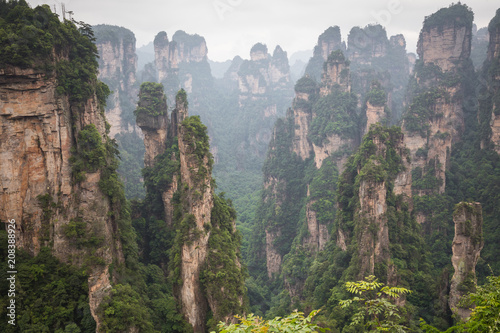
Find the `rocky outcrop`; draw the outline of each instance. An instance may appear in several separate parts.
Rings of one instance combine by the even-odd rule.
[[[117,133],[130,132],[134,131],[132,111],[133,112],[137,97],[136,78],[137,65],[136,42],[134,34],[129,30],[121,27],[105,25],[98,25],[93,27],[94,32],[96,39],[96,44],[99,54],[99,72],[98,79],[106,83],[112,92],[108,99],[106,111],[106,118],[111,126],[109,136],[114,137]]]
[[[321,81],[323,70],[323,65],[327,60],[330,54],[335,51],[340,50],[344,52],[346,49],[345,44],[346,43],[342,42],[340,30],[341,29],[337,26],[327,28],[318,38],[318,42],[313,51],[313,56],[310,60],[305,70],[305,74],[308,75],[317,82]]]
[[[387,126],[390,122],[390,116],[387,111],[388,111],[387,100],[387,94],[382,85],[379,81],[374,80],[372,82],[366,98],[364,107],[362,111],[362,116],[364,116],[364,120],[366,121],[366,125],[360,130],[363,137],[369,130],[372,125],[378,123],[382,124]]]
[[[325,98],[325,101],[334,90],[344,93],[350,93],[350,79],[348,63],[345,58],[342,52],[336,51],[331,53],[324,65],[324,71],[322,77],[322,83],[318,86],[313,79],[307,75],[297,81],[295,88],[295,92],[296,96],[293,103],[292,113],[294,118],[295,128],[294,126],[293,152],[304,160],[314,155],[314,157],[317,169],[321,168],[322,162],[327,158],[335,155],[335,161],[340,171],[348,156],[341,152],[350,150],[355,147],[355,140],[345,138],[338,134],[329,134],[319,143],[311,140],[311,126],[313,121],[318,115],[313,109],[313,104],[320,98]]]
[[[79,247],[66,231],[71,226],[78,225],[90,237],[95,236],[101,239],[92,250],[92,255],[102,260],[103,265],[89,265],[89,299],[91,311],[99,327],[99,321],[96,315],[96,310],[103,298],[111,288],[108,268],[112,261],[123,262],[120,242],[115,236],[117,226],[109,213],[112,209],[109,198],[103,193],[98,185],[102,175],[100,171],[87,172],[80,182],[75,182],[70,161],[79,144],[78,132],[91,126],[98,134],[101,141],[106,139],[105,120],[94,96],[79,105],[70,102],[68,96],[57,92],[57,76],[47,78],[44,74],[33,69],[22,69],[15,67],[6,67],[0,70],[0,93],[1,97],[0,120],[0,192],[0,220],[5,223],[10,219],[16,219],[16,245],[33,255],[37,254],[42,246],[50,246],[55,256],[64,262],[76,265],[88,264],[90,249]]]
[[[337,85],[340,86],[341,90],[345,92],[349,92],[351,87],[350,83],[349,66],[342,52],[332,52],[328,57],[325,63],[322,78],[322,85],[320,91],[320,96],[325,96],[331,93],[333,87]]]
[[[267,229],[265,233],[266,237],[266,264],[268,277],[271,279],[276,278],[279,274],[281,269],[282,257],[275,247],[274,241],[279,235],[279,231],[275,232],[268,230]]]
[[[180,182],[188,186],[184,194],[185,201],[183,204],[188,207],[187,216],[194,219],[190,236],[191,240],[183,244],[181,250],[181,259],[180,276],[182,283],[178,291],[179,298],[182,305],[182,312],[188,321],[193,327],[195,332],[204,332],[206,317],[206,299],[203,293],[200,281],[200,272],[205,262],[207,256],[210,233],[206,228],[210,224],[213,205],[213,196],[211,184],[211,172],[210,157],[205,155],[201,162],[195,152],[196,144],[192,141],[196,139],[190,131],[180,123],[179,126]],[[197,237],[192,235],[198,233]]]
[[[235,56],[231,62],[231,64],[224,74],[224,76],[222,80],[221,80],[223,88],[229,91],[233,91],[238,89],[239,85],[239,79],[238,72],[240,67],[244,60],[239,56]]]
[[[363,133],[367,133],[369,129],[372,124],[381,123],[386,123],[385,105],[374,105],[368,100],[366,103],[366,125],[364,129]]]
[[[153,167],[155,157],[163,153],[166,149],[165,145],[167,137],[170,131],[171,124],[169,123],[167,105],[165,96],[163,92],[163,86],[155,83],[148,82],[142,84],[139,94],[139,99],[136,113],[137,113],[136,123],[141,129],[144,136],[145,151],[144,160],[145,167]]]
[[[300,79],[295,86],[295,97],[292,108],[294,120],[294,125],[293,152],[303,160],[309,158],[312,153],[312,145],[308,137],[309,129],[312,119],[312,103],[314,96],[316,93],[316,83],[307,76]]]
[[[287,55],[280,46],[276,46],[272,56],[268,52],[267,47],[261,43],[257,43],[252,48],[250,52],[251,60],[244,60],[239,67],[238,74],[238,95],[239,109],[241,113],[242,123],[253,123],[252,135],[246,138],[244,145],[248,145],[247,150],[260,160],[264,158],[271,137],[272,125],[279,116],[283,115],[293,97],[292,84],[290,77],[290,70]]]
[[[173,35],[172,41],[169,41],[167,34],[163,31],[157,34],[154,41],[155,61],[159,82],[164,83],[168,97],[173,99],[176,92],[181,88],[185,89],[188,94],[199,89],[203,89],[203,80],[212,80],[209,63],[207,57],[208,50],[204,38],[198,35],[190,35],[180,30]]]
[[[344,217],[338,219],[339,228],[337,236],[337,243],[343,249],[355,239],[356,246],[355,255],[357,278],[361,280],[364,276],[386,274],[387,280],[395,283],[399,280],[396,268],[391,264],[389,212],[395,210],[402,211],[408,209],[402,205],[388,199],[403,194],[402,187],[393,186],[405,171],[408,161],[408,153],[404,143],[404,136],[400,129],[384,127],[376,123],[365,136],[361,147],[356,154],[356,159],[349,159],[349,165],[344,174],[342,182],[351,177],[359,187],[356,191],[358,203],[353,211],[352,219],[356,225],[352,228],[345,225],[343,221]],[[351,209],[340,204],[338,209],[347,211]],[[399,239],[391,239],[391,244],[397,244]],[[344,186],[339,184],[340,189]],[[403,195],[403,202],[406,201]],[[339,212],[340,216],[344,215]]]
[[[360,254],[360,263],[358,279],[374,274],[375,263],[385,263],[388,259],[390,255],[389,248],[389,235],[386,214],[387,210],[386,195],[387,191],[385,182],[377,182],[370,180],[364,180],[360,182],[359,195],[360,208],[359,209],[359,217],[364,226],[358,245]]]
[[[477,26],[474,23],[472,31],[471,52],[471,56],[470,56],[476,70],[480,70],[483,64],[487,57],[487,53],[489,42],[489,35],[488,28],[484,27],[477,30]]]
[[[334,93],[350,94],[351,89],[350,80],[349,63],[345,58],[341,51],[335,51],[330,54],[324,66],[324,72],[322,78],[322,82],[319,95],[327,100],[329,104],[333,101],[328,100],[328,96]],[[345,163],[348,157],[348,153],[355,148],[357,139],[354,134],[350,137],[335,133],[325,135],[327,137],[319,142],[311,142],[316,168],[321,168],[323,162],[327,157],[332,157],[339,171],[342,172]],[[312,115],[312,119],[319,117],[318,112],[322,112],[322,110],[313,110]],[[346,109],[341,111],[348,112]]]
[[[411,152],[412,170],[419,168],[415,173],[419,175],[418,179],[414,179],[413,189],[417,194],[444,193],[446,185],[445,171],[449,168],[449,162],[450,154],[453,144],[460,140],[464,127],[464,97],[463,92],[468,83],[462,78],[468,75],[473,76],[473,68],[469,60],[472,22],[472,13],[463,5],[459,4],[441,10],[426,18],[419,39],[418,46],[419,62],[416,66],[413,80],[419,84],[419,90],[410,92],[414,97],[410,102],[403,121],[406,145]],[[424,179],[434,179],[424,183],[417,180]],[[441,19],[444,15],[448,19]]]
[[[482,147],[489,145],[500,155],[500,73],[498,69],[500,58],[500,10],[497,10],[496,15],[490,23],[488,28],[489,36],[489,43],[486,61],[483,63],[482,77],[484,86],[482,90],[483,94],[482,98],[479,100],[480,104],[480,109],[479,120],[481,124],[482,132]]]
[[[187,93],[181,89],[176,96],[176,105],[171,114],[171,121],[168,120],[166,98],[161,84],[147,82],[142,84],[139,102],[136,112],[138,125],[143,129],[146,149],[145,160],[146,170],[144,174],[148,185],[148,196],[161,196],[165,214],[157,217],[164,219],[169,229],[175,236],[170,255],[174,292],[184,318],[192,325],[194,332],[205,332],[207,316],[209,309],[217,320],[231,321],[234,315],[243,308],[244,296],[241,272],[242,268],[239,257],[239,245],[236,236],[235,216],[230,216],[231,220],[215,209],[215,198],[212,175],[212,158],[210,153],[206,128],[197,117],[188,117]],[[222,265],[218,259],[218,244],[209,244],[220,240],[221,232],[229,243],[224,245],[230,247],[232,252],[227,254],[232,263]],[[232,285],[222,286],[211,283],[220,276],[213,273],[216,268],[223,276],[231,269]],[[235,307],[229,309],[223,306],[229,299]],[[154,177],[165,177],[166,181],[155,182]],[[214,232],[218,240],[210,240]],[[220,208],[222,198],[217,198]],[[218,215],[212,217],[214,209]],[[233,236],[229,237],[224,232],[228,232]]]
[[[381,84],[387,95],[387,105],[392,114],[388,114],[388,120],[393,123],[397,123],[401,116],[403,109],[403,101],[409,76],[410,67],[406,52],[406,42],[403,35],[399,34],[388,38],[385,28],[380,25],[369,25],[363,28],[357,27],[352,28],[348,37],[348,48],[345,54],[351,62],[350,66],[352,81],[352,91],[358,95],[358,99],[361,108],[366,98],[366,94],[370,91],[373,80],[377,81]]]
[[[470,57],[472,33],[472,25],[470,21],[465,24],[457,24],[453,21],[433,24],[432,16],[424,22],[424,26],[420,34],[417,46],[417,53],[424,64],[432,63],[440,67],[441,71],[448,71],[456,69],[456,63],[466,60]],[[456,17],[456,22],[465,21],[467,17]],[[436,20],[440,17],[437,15]]]
[[[319,223],[317,218],[317,214],[312,207],[316,201],[312,200],[306,204],[306,219],[308,234],[303,241],[304,247],[308,249],[312,253],[316,253],[323,250],[330,239],[330,235],[328,231],[328,226],[325,224]],[[308,190],[307,196],[310,197],[309,185]]]
[[[375,59],[384,57],[387,55],[389,47],[389,41],[385,29],[380,25],[369,25],[364,28],[356,27],[352,28],[348,36],[348,47],[347,51],[349,59],[359,65],[372,65]],[[397,39],[394,40],[395,43],[401,43],[405,46],[404,38],[401,34]]]
[[[271,93],[275,93],[280,91],[289,92],[291,87],[290,71],[286,52],[282,50],[280,46],[276,46],[272,56],[268,54],[267,46],[257,42],[252,48],[250,52],[250,60],[244,60],[239,67],[238,76],[240,98],[240,106],[248,99],[254,101],[258,99],[263,99],[267,100]],[[276,109],[276,105],[269,105],[267,109]],[[271,112],[273,116],[277,112]]]
[[[453,313],[463,320],[467,319],[471,315],[471,310],[467,307],[460,307],[459,302],[460,298],[470,292],[475,291],[476,281],[475,267],[480,256],[480,252],[484,245],[482,227],[483,221],[481,204],[477,202],[471,203],[461,202],[455,208],[453,216],[453,220],[455,224],[455,234],[452,247],[452,263],[455,271],[451,280],[449,299],[449,306]]]

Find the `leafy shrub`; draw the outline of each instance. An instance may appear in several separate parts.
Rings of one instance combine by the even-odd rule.
[[[319,310],[314,310],[306,317],[304,317],[304,313],[296,311],[284,318],[277,317],[270,320],[264,320],[260,317],[251,314],[245,317],[236,316],[240,323],[227,325],[223,323],[219,323],[219,333],[228,333],[235,332],[233,333],[254,332],[295,332],[299,333],[314,332],[320,331],[324,333],[327,329],[322,328],[312,322],[313,317],[316,316]]]

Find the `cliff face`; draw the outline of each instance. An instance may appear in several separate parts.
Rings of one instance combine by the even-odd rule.
[[[250,60],[243,60],[238,70],[238,99],[241,122],[248,124],[246,130],[250,133],[242,144],[255,158],[261,161],[265,156],[268,144],[271,138],[272,124],[279,116],[283,115],[293,96],[287,54],[282,50],[280,46],[276,46],[272,56],[268,53],[267,46],[257,42],[250,51]]]
[[[326,122],[335,121],[335,118],[345,116],[345,123],[358,127],[353,121],[352,105],[346,104],[343,100],[351,98],[350,74],[348,63],[340,51],[337,51],[330,54],[324,66],[324,72],[322,77],[322,81],[319,93],[320,99],[312,109],[312,118],[311,127],[317,127],[320,122]],[[334,159],[340,173],[341,172],[348,156],[347,152],[352,151],[356,145],[357,140],[355,128],[351,133],[343,132],[340,130],[329,131],[326,125],[324,133],[313,131],[309,131],[307,134],[312,146],[316,168],[321,168],[323,161],[330,156]]]
[[[417,46],[417,51],[419,58],[423,60],[424,64],[434,63],[435,65],[439,66],[442,71],[449,71],[456,69],[456,63],[466,60],[470,57],[472,33],[472,27],[464,26],[458,26],[454,24],[436,25],[424,23],[424,27],[420,34]],[[466,19],[457,17],[457,20]]]
[[[341,226],[344,235],[348,235],[352,232],[357,240],[357,265],[358,273],[357,278],[361,279],[365,276],[375,274],[387,274],[388,281],[397,280],[395,268],[389,264],[390,255],[389,242],[389,226],[388,222],[389,210],[389,197],[401,194],[394,188],[389,188],[389,183],[399,178],[400,174],[404,173],[408,157],[404,143],[403,135],[398,129],[386,129],[378,125],[373,125],[364,139],[361,150],[366,159],[356,167],[356,178],[359,183],[359,188],[356,192],[359,200],[359,207],[355,211],[353,217],[356,225],[353,232]],[[387,271],[383,272],[376,265],[387,265]],[[392,244],[396,244],[398,240],[392,239]],[[354,171],[350,165],[348,172]],[[403,209],[398,206],[398,210]]]
[[[321,167],[323,160],[343,147],[349,144],[337,134],[330,134],[323,140],[320,143],[311,141],[311,128],[313,120],[319,116],[313,109],[314,102],[317,102],[318,95],[324,98],[330,94],[334,88],[344,92],[349,92],[350,88],[350,80],[348,67],[342,54],[336,53],[330,56],[325,64],[321,85],[319,86],[307,75],[298,81],[295,87],[295,92],[296,96],[293,105],[293,111],[295,126],[293,144],[293,152],[304,160],[314,155],[315,162],[318,169]],[[342,161],[338,163],[341,165]]]
[[[455,224],[455,235],[453,240],[452,251],[453,251],[452,262],[455,271],[451,281],[449,300],[449,306],[453,313],[457,315],[462,319],[469,318],[471,311],[467,308],[463,308],[458,306],[460,298],[468,293],[475,290],[476,280],[475,268],[479,258],[480,252],[484,245],[482,227],[483,223],[481,203],[468,203],[462,202],[457,205],[453,216],[453,220]]]
[[[276,46],[272,56],[269,54],[266,46],[259,43],[252,47],[250,54],[250,60],[244,60],[239,67],[238,74],[239,98],[240,107],[244,108],[249,106],[244,104],[254,103],[260,100],[262,104],[267,104],[263,114],[258,116],[268,117],[277,115],[277,108],[282,108],[282,105],[278,105],[270,100],[270,96],[281,92],[285,94],[290,94],[291,86],[290,72],[288,62],[287,54],[282,50],[280,46]]]
[[[115,260],[123,262],[120,242],[114,235],[117,227],[113,218],[108,214],[112,209],[109,199],[101,190],[98,184],[102,177],[101,170],[88,171],[80,182],[75,182],[71,165],[72,149],[84,144],[78,133],[92,125],[100,140],[106,140],[105,121],[94,96],[78,106],[69,102],[68,96],[56,93],[57,77],[47,78],[43,74],[32,69],[22,69],[15,67],[8,67],[0,70],[0,89],[2,97],[2,106],[0,110],[0,145],[2,190],[0,194],[0,220],[16,219],[17,236],[17,245],[33,255],[37,254],[42,246],[50,246],[55,256],[64,262],[80,265],[87,264],[91,249],[79,246],[66,231],[77,223],[89,237],[98,236],[100,240],[93,250],[93,256],[103,259],[104,265],[91,265],[89,280],[89,300],[91,310],[99,328],[99,319],[94,315],[98,306],[111,287],[108,266]]]
[[[192,241],[183,243],[181,250],[181,260],[180,277],[182,281],[179,292],[183,313],[196,332],[203,332],[205,325],[206,307],[205,309],[206,299],[202,292],[200,280],[200,272],[207,256],[210,231],[207,232],[206,226],[210,225],[213,200],[211,182],[211,165],[209,165],[209,156],[205,155],[201,161],[195,152],[196,146],[194,134],[185,126],[180,124],[179,131],[180,175],[181,183],[187,185],[187,189],[183,195],[186,202],[182,203],[188,207],[187,216],[194,220],[191,233],[199,233],[199,237],[193,237]]]
[[[114,137],[117,133],[130,132],[134,130],[132,123],[133,119],[132,113],[138,91],[135,85],[136,83],[137,59],[135,42],[135,36],[130,30],[120,27],[104,25],[93,26],[94,33],[96,38],[96,44],[99,54],[99,79],[107,84],[112,93],[107,102],[106,117],[111,126],[109,136]]]
[[[483,130],[482,147],[490,143],[497,153],[500,153],[500,90],[498,82],[500,81],[500,72],[499,68],[500,60],[500,11],[497,11],[496,15],[490,23],[488,28],[489,34],[489,43],[486,61],[483,64],[483,78],[486,83],[483,89],[483,98],[480,99],[480,120]]]
[[[362,107],[367,94],[370,90],[373,81],[377,81],[381,84],[387,95],[387,103],[388,109],[392,112],[388,116],[389,123],[397,123],[401,116],[403,109],[403,101],[408,81],[410,68],[406,52],[406,42],[403,35],[396,35],[389,38],[384,28],[379,25],[370,25],[363,28],[355,27],[349,32],[348,41],[348,46],[346,54],[351,63],[352,91],[357,94],[360,105]]]
[[[162,32],[158,33],[154,40],[155,62],[159,82],[164,83],[167,95],[172,98],[181,87],[189,93],[205,88],[203,83],[207,80],[212,80],[209,64],[207,58],[208,49],[204,38],[198,35],[190,35],[182,31],[177,31],[173,36],[170,42],[166,33]]]
[[[233,315],[240,311],[244,305],[244,293],[234,213],[223,215],[220,210],[229,210],[226,202],[215,195],[212,183],[212,165],[213,161],[209,152],[208,138],[205,126],[201,124],[198,117],[187,117],[187,96],[185,90],[180,90],[176,96],[176,106],[168,120],[166,101],[162,85],[154,83],[143,83],[136,113],[137,123],[143,131],[146,149],[145,160],[146,169],[145,174],[146,184],[152,184],[147,192],[158,192],[162,202],[165,222],[175,238],[170,255],[170,266],[174,287],[174,293],[180,305],[181,312],[196,332],[205,332],[208,309],[212,312],[215,320],[232,320]],[[221,265],[219,259],[221,242],[231,250],[223,249],[231,262]],[[231,272],[232,285],[219,280],[221,276],[214,274],[216,270],[223,273],[222,277]],[[162,174],[166,181],[154,182]],[[227,307],[227,302],[233,302],[231,307]],[[221,232],[227,239],[221,240]],[[148,193],[153,197],[156,193]]]
[[[293,152],[303,160],[309,158],[312,153],[312,144],[308,138],[309,130],[312,119],[312,107],[311,103],[313,100],[316,88],[315,82],[312,79],[305,77],[300,79],[295,87],[295,97],[292,108],[293,108],[294,122],[295,126],[294,129]]]
[[[344,52],[346,50],[345,43],[343,43],[341,37],[340,30],[341,29],[337,26],[327,28],[318,38],[318,42],[313,51],[313,56],[310,60],[305,70],[305,74],[309,76],[317,82],[320,82],[321,80],[323,69],[323,65],[327,60],[330,54],[335,51],[340,50]]]
[[[170,127],[166,99],[163,92],[163,86],[152,83],[146,83],[141,86],[137,108],[137,124],[141,129],[144,136],[145,149],[144,162],[146,167],[153,167],[155,156],[162,154],[166,149],[165,144],[168,134],[170,134]]]
[[[449,20],[440,20],[441,16],[452,11],[452,7],[443,9],[428,17],[420,34],[418,46],[419,62],[416,66],[413,80],[419,85],[419,89],[410,93],[413,97],[404,117],[403,128],[405,132],[406,145],[411,150],[412,164],[412,170],[419,177],[413,179],[414,183],[413,188],[418,194],[443,193],[446,187],[445,178],[445,171],[449,169],[449,161],[452,145],[461,139],[461,135],[464,129],[464,93],[468,88],[468,81],[461,76],[473,75],[473,67],[469,60],[470,50],[472,19],[472,14],[461,5],[456,5],[458,9],[463,9],[459,14],[455,12]],[[432,182],[424,182],[421,180],[433,178]]]

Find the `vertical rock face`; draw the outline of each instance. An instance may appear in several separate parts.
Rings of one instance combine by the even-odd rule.
[[[340,110],[344,105],[340,106],[340,100],[350,95],[351,91],[350,80],[349,63],[345,58],[341,51],[334,51],[329,56],[325,63],[323,77],[319,96],[324,99],[317,104],[321,104],[326,103],[332,106],[328,106],[330,115],[325,114],[325,106],[320,106],[312,111],[312,120],[318,122],[320,118],[327,118],[321,121],[335,121],[335,118],[339,116],[338,112],[344,112],[348,113],[352,110]],[[357,139],[353,133],[346,135],[337,131],[325,135],[318,133],[319,138],[311,142],[314,154],[315,163],[317,168],[321,168],[323,162],[326,158],[335,156],[334,159],[340,173],[348,157],[346,152],[354,149]],[[345,123],[349,123],[349,120],[345,119]],[[311,137],[311,133],[309,133],[309,138]],[[353,132],[357,131],[353,128]]]
[[[462,308],[458,306],[460,298],[469,292],[474,291],[476,283],[476,279],[475,268],[480,255],[480,252],[484,245],[482,227],[483,221],[481,204],[476,202],[472,203],[461,202],[455,208],[453,216],[453,220],[455,224],[455,234],[452,247],[453,254],[452,257],[452,263],[455,271],[451,281],[449,300],[449,305],[451,310],[462,319],[469,318],[471,311],[467,308]]]
[[[145,153],[144,156],[144,164],[146,168],[153,168],[155,164],[155,158],[160,155],[164,154],[167,147],[167,139],[177,135],[178,119],[183,119],[183,110],[180,115],[176,108],[172,113],[172,119],[169,123],[167,105],[162,84],[147,82],[141,85],[136,113],[137,115],[136,122],[144,136]],[[173,223],[173,213],[174,209],[172,201],[172,197],[178,188],[177,175],[172,175],[172,181],[162,193],[162,197],[164,204],[165,218],[167,225],[171,226]],[[176,159],[175,155],[170,158]]]
[[[168,98],[173,98],[176,92],[181,88],[185,89],[188,94],[198,89],[203,88],[203,81],[212,79],[209,65],[207,57],[208,50],[204,38],[198,35],[190,35],[182,31],[177,31],[173,36],[171,41],[169,41],[167,34],[163,32],[158,33],[154,41],[155,59],[155,63],[158,74],[158,78],[159,82],[164,83]]]
[[[164,81],[172,65],[173,52],[170,52],[171,46],[166,32],[162,31],[155,36],[154,42],[155,64],[158,75],[158,78],[160,82]]]
[[[331,53],[338,50],[345,51],[345,43],[342,42],[341,37],[340,28],[337,26],[327,28],[318,38],[318,42],[313,51],[313,56],[309,62],[306,68],[305,73],[317,82],[321,82],[321,77],[323,70],[323,65],[327,60]]]
[[[326,62],[325,62],[323,75],[322,76],[322,86],[320,90],[320,95],[325,96],[329,94],[334,86],[337,85],[341,87],[342,91],[346,92],[350,92],[350,79],[348,63],[345,60],[345,58],[342,53],[338,53],[332,52],[328,57]]]
[[[413,189],[421,194],[438,193],[443,193],[445,189],[445,172],[449,167],[449,159],[452,145],[459,140],[464,129],[464,91],[467,87],[468,81],[461,77],[473,74],[473,68],[469,60],[470,50],[472,19],[472,13],[466,6],[459,4],[441,10],[426,18],[418,43],[419,62],[416,66],[413,80],[419,84],[419,90],[411,92],[413,98],[404,117],[403,126],[407,148],[411,150],[412,168],[418,176],[414,181]],[[428,179],[429,177],[435,179],[425,184],[418,179]]]
[[[433,63],[441,68],[442,71],[447,71],[455,69],[457,63],[470,58],[472,33],[470,22],[460,22],[467,19],[466,17],[456,17],[455,19],[458,23],[462,23],[462,26],[458,26],[453,22],[455,21],[433,24],[431,15],[424,23],[424,27],[420,34],[417,46],[417,51],[424,64]]]
[[[348,38],[348,49],[349,59],[356,62],[361,65],[371,65],[374,58],[381,58],[386,56],[388,52],[389,44],[385,30],[381,25],[370,25],[364,28],[356,27],[351,29]],[[398,38],[400,42],[402,36]],[[404,36],[402,39],[404,43]]]
[[[275,247],[274,242],[275,239],[280,236],[279,231],[275,232],[268,230],[265,231],[266,239],[266,264],[268,276],[269,278],[273,278],[277,277],[281,269],[282,257]]]
[[[96,38],[96,44],[99,54],[99,66],[100,70],[98,78],[102,81],[105,82],[113,93],[108,99],[106,114],[106,118],[111,126],[109,135],[113,137],[118,133],[134,131],[131,122],[133,119],[132,113],[137,95],[136,82],[137,61],[136,48],[135,44],[136,42],[134,34],[129,30],[121,27],[104,25],[93,26],[94,33]]]
[[[480,120],[484,132],[482,144],[483,148],[487,144],[491,144],[497,153],[500,153],[500,69],[500,10],[497,10],[496,16],[491,21],[488,28],[489,34],[489,43],[486,61],[483,65],[483,78],[486,82],[486,86],[484,90],[483,98],[480,99]]]
[[[140,98],[138,102],[136,123],[141,129],[144,136],[145,149],[144,162],[146,167],[152,167],[154,164],[154,158],[158,155],[162,154],[166,149],[165,144],[170,127],[166,99],[163,92],[163,86],[155,83],[147,82],[142,85],[139,94]]]
[[[380,82],[374,80],[371,84],[370,90],[368,92],[365,104],[364,110],[364,114],[366,118],[366,124],[364,128],[361,132],[363,137],[369,130],[372,125],[378,123],[385,125],[389,124],[389,116],[387,113],[387,95],[385,91]]]
[[[316,253],[323,250],[330,239],[330,235],[328,231],[328,225],[319,223],[317,218],[317,214],[313,207],[316,201],[312,200],[306,204],[306,218],[308,234],[309,234],[303,241],[303,245],[310,250],[311,253]],[[309,198],[310,196],[309,185],[307,195]]]
[[[483,64],[486,59],[489,42],[489,34],[487,26],[479,29],[479,31],[474,23],[472,32],[471,51],[471,59],[473,63],[476,70],[480,70]]]
[[[360,220],[367,223],[366,227],[362,232],[359,243],[360,253],[367,253],[361,256],[358,279],[374,274],[375,263],[385,262],[389,257],[389,238],[386,214],[387,210],[386,197],[386,186],[385,182],[363,181],[360,182],[359,194],[360,208],[359,210]]]
[[[379,25],[369,25],[364,28],[355,27],[351,29],[348,38],[348,47],[346,54],[351,62],[352,91],[357,94],[362,107],[367,93],[370,91],[372,82],[375,80],[381,83],[383,88],[387,94],[387,106],[392,112],[388,120],[393,123],[398,123],[403,110],[402,106],[405,92],[409,76],[409,64],[406,52],[406,42],[403,35],[396,35],[388,38],[385,29]]]
[[[384,105],[373,105],[370,101],[366,101],[366,112],[367,122],[365,127],[363,133],[367,133],[371,125],[377,123],[385,123],[386,116],[385,113],[385,109]]]
[[[175,237],[170,256],[174,288],[174,293],[180,305],[181,312],[196,332],[206,332],[207,311],[212,311],[214,320],[232,320],[233,316],[243,308],[244,296],[242,277],[242,269],[239,257],[239,244],[236,239],[235,215],[225,216],[220,210],[224,209],[223,199],[216,196],[212,184],[212,159],[210,154],[206,127],[200,122],[199,117],[188,117],[187,94],[182,88],[176,95],[176,105],[168,122],[166,98],[161,84],[147,82],[142,84],[139,102],[136,111],[137,123],[143,131],[146,149],[145,159],[147,184],[155,183],[154,178],[163,172],[167,180],[158,182],[149,189],[160,192],[164,210],[164,220]],[[224,237],[224,246],[229,247],[232,252],[223,254],[231,261],[220,266],[218,258],[219,254],[220,237]],[[220,276],[215,274],[214,269],[221,273],[223,278],[231,270],[231,285],[221,285],[214,282]],[[227,308],[227,302],[232,302],[233,307]]]
[[[268,102],[269,95],[273,92],[275,93],[280,91],[289,92],[291,88],[290,69],[286,52],[282,50],[280,46],[276,46],[272,56],[268,52],[267,46],[257,42],[252,48],[250,52],[250,60],[244,60],[239,67],[238,76],[239,87],[240,97],[239,95],[240,107],[248,99],[254,101],[261,99]],[[276,105],[269,105],[265,112],[266,116],[276,115]]]
[[[348,63],[341,51],[336,51],[331,53],[324,65],[324,71],[322,77],[322,82],[319,87],[308,75],[298,80],[295,87],[296,96],[293,105],[293,113],[295,125],[295,130],[293,142],[293,151],[304,160],[308,158],[314,154],[315,163],[317,168],[321,168],[322,162],[327,158],[333,155],[340,155],[335,158],[337,166],[341,169],[347,158],[346,154],[337,154],[339,151],[354,148],[355,141],[351,139],[347,139],[340,134],[334,133],[327,134],[325,138],[317,140],[312,140],[311,137],[312,124],[316,117],[330,117],[329,113],[335,114],[338,103],[330,99],[340,99],[339,95],[346,94],[350,94],[350,77]],[[332,105],[332,110],[326,112],[322,109],[313,109],[313,104],[317,102],[318,98],[322,98],[324,103],[316,103],[322,105]]]
[[[224,74],[224,76],[222,80],[224,88],[230,91],[233,91],[239,88],[239,81],[238,72],[240,67],[243,62],[243,59],[239,56],[235,56],[231,62],[231,64]]]
[[[370,130],[365,136],[361,145],[356,154],[354,159],[350,159],[346,170],[343,175],[339,188],[344,188],[342,182],[353,182],[359,186],[354,191],[359,203],[355,205],[354,211],[340,202],[339,209],[343,211],[338,220],[339,230],[337,242],[343,249],[355,239],[356,245],[354,260],[358,280],[368,275],[386,275],[389,281],[397,281],[397,273],[395,267],[390,263],[391,255],[389,244],[390,227],[389,222],[390,211],[396,210],[401,211],[406,209],[401,204],[389,199],[397,196],[396,186],[391,187],[405,170],[409,158],[404,142],[404,136],[400,129],[395,127],[389,128],[377,124],[371,126]],[[392,235],[391,244],[396,244],[400,241]],[[350,227],[346,224],[347,220],[355,223],[354,227]],[[346,212],[352,210],[352,216],[347,216]],[[401,220],[395,223],[403,223]],[[393,235],[397,231],[393,230]]]
[[[91,267],[89,278],[89,300],[92,313],[99,327],[99,320],[95,315],[95,311],[111,286],[108,271],[108,267],[114,259],[123,263],[120,242],[115,238],[116,225],[108,213],[112,209],[108,197],[102,193],[98,185],[101,178],[101,171],[88,172],[81,182],[74,182],[70,160],[73,155],[71,151],[78,145],[78,132],[92,125],[101,140],[105,140],[105,121],[94,97],[77,106],[69,102],[68,96],[56,93],[57,77],[49,78],[33,69],[22,69],[15,67],[6,67],[0,71],[0,94],[2,98],[0,113],[0,163],[1,167],[0,220],[6,222],[10,219],[16,219],[16,228],[17,246],[36,256],[42,246],[50,246],[55,256],[65,262],[82,265],[89,254],[88,250],[77,247],[72,239],[66,236],[65,229],[76,221],[84,222],[84,231],[90,235],[97,235],[103,240],[96,247],[93,255],[103,259],[104,265]]]
[[[309,129],[312,119],[312,108],[311,103],[316,92],[316,83],[310,78],[307,76],[298,80],[295,89],[295,94],[296,96],[293,103],[294,129],[293,152],[303,160],[309,158],[312,153],[312,145],[308,137]]]
[[[268,144],[271,138],[272,123],[281,115],[289,104],[293,96],[292,87],[292,83],[290,77],[290,69],[286,52],[283,51],[280,46],[276,46],[272,56],[268,52],[267,46],[257,42],[252,48],[250,52],[251,60],[244,60],[239,67],[238,74],[238,96],[239,108],[243,118],[242,121],[246,123],[252,123],[255,128],[251,128],[253,135],[247,138],[248,150],[252,152],[256,157],[260,159],[264,158]]]
[[[188,128],[180,123],[179,131],[180,175],[182,184],[186,184],[188,188],[185,194],[185,203],[188,208],[188,215],[194,217],[195,224],[191,227],[200,234],[191,241],[183,243],[181,250],[181,262],[180,275],[182,282],[179,292],[183,313],[196,332],[204,332],[206,315],[206,299],[203,294],[200,279],[200,272],[207,256],[210,231],[206,231],[206,226],[210,225],[212,209],[214,205],[211,183],[211,165],[208,156],[204,156],[200,164],[199,158],[195,151],[196,147],[195,138]],[[204,175],[202,169],[206,169]]]

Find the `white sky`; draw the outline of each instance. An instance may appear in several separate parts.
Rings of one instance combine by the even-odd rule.
[[[236,54],[248,59],[250,48],[257,42],[265,43],[271,53],[278,44],[291,56],[296,51],[312,49],[316,43],[319,35],[330,26],[338,25],[345,40],[352,26],[363,26],[377,22],[385,26],[389,36],[401,33],[405,36],[408,52],[415,52],[418,36],[425,16],[451,4],[450,0],[259,0],[61,0],[27,0],[33,6],[44,3],[57,7],[57,13],[61,14],[60,3],[64,1],[67,11],[73,11],[75,19],[92,25],[107,24],[122,26],[134,32],[137,40],[137,47],[143,46],[153,40],[156,34],[165,30],[170,40],[176,30],[183,30],[191,34],[198,34],[206,38],[209,59],[220,61],[232,59]],[[472,8],[478,28],[486,26],[500,7],[500,0],[470,0],[462,2]]]

